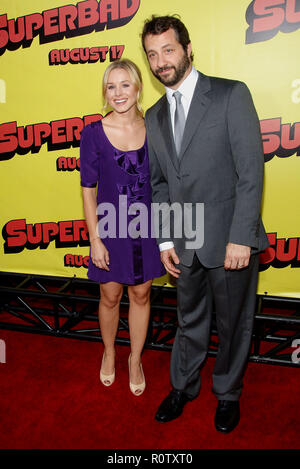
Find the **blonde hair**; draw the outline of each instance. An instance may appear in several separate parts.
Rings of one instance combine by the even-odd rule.
[[[109,75],[111,71],[119,68],[124,70],[128,72],[129,76],[137,91],[137,108],[139,112],[143,115],[143,111],[141,106],[139,102],[142,90],[142,78],[141,73],[137,65],[132,62],[131,60],[127,59],[121,59],[113,62],[107,67],[104,73],[102,81],[102,92],[104,103],[103,109],[106,110],[108,106],[106,95],[108,81]]]

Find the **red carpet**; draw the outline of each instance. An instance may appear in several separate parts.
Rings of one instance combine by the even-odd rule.
[[[174,422],[160,424],[153,419],[158,405],[170,389],[168,372],[170,353],[146,350],[143,356],[143,366],[148,385],[142,397],[134,397],[129,390],[127,365],[128,347],[117,346],[116,382],[109,389],[100,384],[98,376],[102,347],[100,343],[58,338],[0,330],[0,338],[6,342],[6,363],[0,363],[0,419],[1,423],[0,448],[5,449],[55,448],[144,449],[181,449],[210,448],[229,449],[233,448],[270,449],[299,448],[300,415],[299,404],[299,369],[250,363],[246,373],[241,404],[241,423],[231,434],[225,435],[216,432],[213,421],[217,401],[211,391],[211,373],[215,358],[209,358],[202,372],[202,390],[199,397],[187,405],[182,416]]]

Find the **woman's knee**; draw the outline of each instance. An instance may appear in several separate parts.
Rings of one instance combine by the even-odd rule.
[[[112,309],[118,306],[121,300],[123,292],[123,288],[122,286],[118,287],[114,286],[115,287],[111,287],[106,285],[104,287],[103,284],[100,288],[100,301],[102,305]]]
[[[142,288],[139,284],[138,286],[132,286],[128,288],[128,292],[129,300],[140,306],[145,306],[150,300],[150,296],[151,286],[145,285],[144,284]]]

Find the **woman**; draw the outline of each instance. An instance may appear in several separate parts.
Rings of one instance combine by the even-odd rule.
[[[89,278],[100,283],[99,321],[104,347],[99,379],[105,386],[109,386],[115,381],[115,341],[119,320],[119,306],[123,291],[123,284],[128,285],[129,307],[129,315],[128,319],[131,345],[131,352],[128,359],[130,388],[133,394],[137,396],[142,394],[145,388],[145,381],[141,360],[141,355],[147,332],[150,313],[150,294],[152,279],[165,274],[155,240],[151,236],[151,193],[149,167],[144,119],[139,104],[139,99],[142,88],[141,74],[136,65],[126,58],[110,64],[104,73],[102,86],[105,108],[109,107],[113,110],[101,120],[85,127],[82,132],[80,146],[81,180],[84,209],[90,240],[90,259],[88,271]],[[147,207],[148,237],[137,237],[128,236],[130,221],[137,230],[142,227],[135,223],[136,216],[128,215],[128,209],[136,202],[143,203]],[[106,215],[113,204],[113,220]],[[125,222],[126,233],[124,235],[124,212],[127,218]]]

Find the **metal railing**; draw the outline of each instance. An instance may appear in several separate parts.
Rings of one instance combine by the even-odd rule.
[[[98,320],[99,286],[95,283],[83,279],[45,276],[0,272],[0,329],[8,329],[17,331],[94,341],[101,341],[101,336]],[[258,296],[250,355],[248,360],[260,363],[300,367],[300,299]],[[177,327],[176,308],[176,288],[153,286],[151,293],[151,315],[145,348],[171,351]],[[121,302],[119,327],[116,339],[116,344],[129,345],[129,334],[127,314],[129,304],[126,286]],[[208,356],[216,356],[218,348],[218,337],[215,319],[213,316],[210,342]]]

